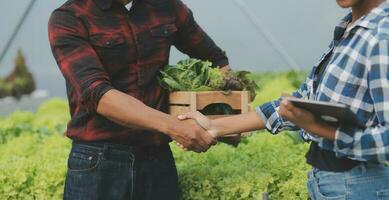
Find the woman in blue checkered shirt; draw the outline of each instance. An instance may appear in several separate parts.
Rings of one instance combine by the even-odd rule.
[[[335,29],[334,36],[327,51],[313,68],[307,79],[292,96],[296,98],[346,104],[368,128],[364,129],[342,125],[335,127],[315,118],[313,114],[305,110],[294,107],[289,101],[280,99],[261,105],[254,111],[246,114],[214,120],[210,120],[198,112],[189,113],[178,117],[183,120],[191,118],[196,120],[216,138],[225,135],[256,130],[265,129],[274,134],[284,130],[300,130],[302,138],[312,143],[306,157],[307,161],[314,168],[309,174],[308,189],[312,199],[345,199],[356,200],[389,199],[389,169],[385,164],[389,159],[389,2],[382,0],[336,0],[340,7],[353,9],[351,13],[346,16]]]

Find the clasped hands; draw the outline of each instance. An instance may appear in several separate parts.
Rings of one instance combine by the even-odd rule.
[[[232,128],[226,123],[231,123],[231,119],[229,122],[216,122],[208,118],[199,112],[192,112],[178,116],[178,118],[181,122],[190,124],[192,128],[181,131],[186,133],[186,135],[177,135],[177,137],[172,137],[180,147],[186,150],[191,150],[197,152],[204,152],[217,143],[217,137],[221,136],[222,132],[232,132],[229,130],[223,130]],[[296,107],[286,99],[283,99],[280,104],[278,111],[279,116],[284,120],[292,122],[297,126],[309,132],[319,136],[331,139],[335,138],[335,128],[318,119],[311,113],[305,110]],[[252,114],[244,116],[243,115],[234,117],[233,121],[237,124],[233,126],[242,126],[255,127],[255,129],[264,129],[264,122],[259,127],[249,123],[261,123],[256,120],[252,121],[250,117],[257,118],[256,114]],[[239,127],[237,131],[245,130],[245,127]]]
[[[190,112],[186,114],[178,116],[178,119],[190,126],[190,130],[183,130],[188,134],[182,135],[177,134],[170,137],[176,142],[178,146],[185,150],[190,150],[198,153],[205,152],[212,146],[217,143],[217,136],[216,132],[211,128],[212,121],[202,114],[197,111],[195,112]],[[223,72],[227,72],[231,70],[230,66],[228,65],[219,69]],[[185,127],[176,127],[176,131],[180,129]]]
[[[178,118],[181,122],[174,128],[173,132],[177,132],[177,134],[170,134],[172,139],[176,142],[178,146],[185,150],[193,151],[198,153],[205,152],[212,146],[217,143],[217,136],[216,132],[212,128],[212,121],[198,111],[196,112],[190,112],[183,115],[179,115]],[[178,134],[180,133],[186,133],[184,134]]]
[[[198,127],[192,129],[197,133],[191,135],[192,137],[190,141],[184,140],[179,140],[182,138],[174,139],[179,147],[185,150],[191,150],[197,152],[205,152],[213,145],[217,142],[217,137],[219,137],[218,125],[214,125],[213,126],[213,121],[197,111],[195,112],[190,112],[183,115],[179,115],[177,118],[183,122],[187,122],[194,123],[193,125]],[[311,127],[317,125],[317,121],[313,114],[305,110],[295,107],[285,99],[282,99],[280,107],[278,111],[279,115],[285,120],[289,121],[306,130],[312,130]],[[248,120],[243,118],[238,117],[234,119],[238,121],[243,120]],[[219,126],[223,126],[225,127],[227,126],[222,124],[221,125],[219,121]]]

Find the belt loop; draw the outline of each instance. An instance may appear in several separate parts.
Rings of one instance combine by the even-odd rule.
[[[129,147],[129,151],[133,154],[135,154],[135,148],[131,146]]]
[[[313,178],[314,176],[314,169],[316,168],[312,168],[307,174],[307,176],[308,180]]]
[[[101,157],[102,155],[102,160],[106,160],[108,157],[109,150],[109,146],[106,144],[104,144],[102,152],[100,152]]]
[[[359,166],[361,166],[361,173],[364,174],[367,172],[367,164],[365,163],[363,163]]]

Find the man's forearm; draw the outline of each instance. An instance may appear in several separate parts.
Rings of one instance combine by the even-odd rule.
[[[215,133],[218,137],[226,135],[234,134],[252,131],[265,129],[265,125],[256,112],[250,112],[248,113],[234,116],[217,119],[212,121],[212,128],[214,129]]]
[[[135,98],[117,90],[111,90],[106,93],[103,96],[100,100],[97,108],[97,112],[105,117],[117,123],[128,127],[135,128],[152,130],[161,132],[166,133],[169,131],[171,125],[177,121],[174,117],[147,106],[143,103]]]
[[[203,152],[209,148],[214,142],[214,138],[210,135],[194,121],[192,120],[181,122],[174,117],[147,106],[135,98],[117,90],[112,89],[105,93],[98,103],[97,112],[111,120],[125,126],[158,131],[165,134],[188,149],[197,152]]]

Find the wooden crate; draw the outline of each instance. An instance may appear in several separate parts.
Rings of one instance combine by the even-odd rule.
[[[169,111],[171,115],[176,116],[189,112],[194,111],[200,111],[209,105],[219,103],[223,103],[229,105],[234,110],[238,110],[242,113],[247,113],[250,109],[249,100],[250,102],[249,91],[233,91],[229,93],[226,93],[222,91],[209,91],[207,92],[174,92],[170,94],[169,101],[170,106]],[[226,117],[228,115],[208,115],[208,117],[213,119],[222,117]]]
[[[175,92],[171,93],[169,98],[170,110],[170,115],[176,116],[187,113],[193,111],[200,111],[209,105],[219,103],[227,104],[234,110],[239,110],[239,114],[246,113],[250,110],[250,96],[248,91],[233,91],[229,93],[226,93],[222,91],[210,91],[206,92]],[[208,115],[206,116],[212,119],[215,119],[230,116],[228,115]],[[230,135],[229,137],[236,137],[240,135]],[[245,136],[250,133],[241,133]]]

